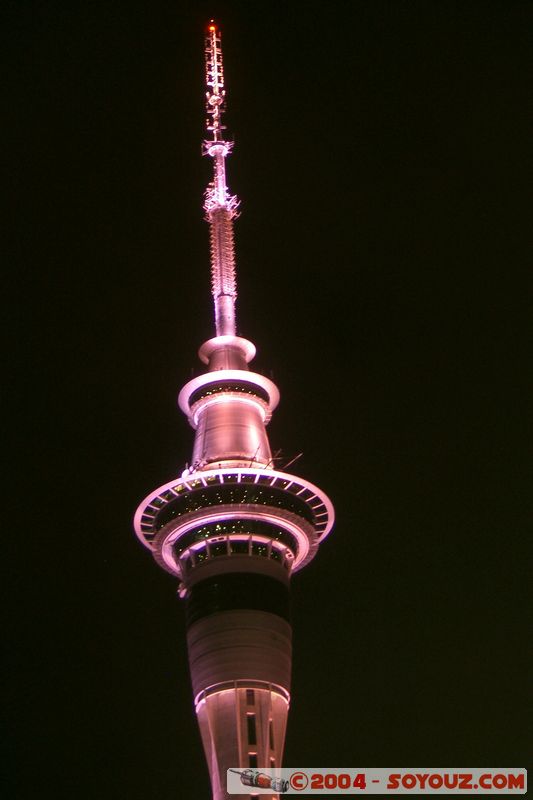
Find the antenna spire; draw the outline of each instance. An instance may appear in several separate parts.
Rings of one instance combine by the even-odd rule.
[[[206,93],[207,128],[208,136],[203,144],[203,153],[213,158],[213,179],[208,186],[205,193],[204,210],[210,226],[211,278],[212,293],[215,307],[216,336],[236,336],[235,302],[237,295],[235,271],[233,220],[238,214],[238,198],[229,194],[226,183],[225,158],[232,150],[232,143],[224,140],[222,132],[226,129],[222,122],[222,116],[225,106],[224,73],[220,30],[212,19],[207,27],[205,39]]]

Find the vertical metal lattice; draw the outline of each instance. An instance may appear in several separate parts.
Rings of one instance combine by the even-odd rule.
[[[234,237],[231,212],[227,208],[221,207],[211,212],[210,219],[210,239],[212,274],[212,292],[215,299],[221,295],[229,295],[236,299],[237,293],[236,289],[235,268]]]
[[[235,309],[235,303],[237,295],[236,283],[233,220],[237,215],[238,201],[236,197],[229,194],[226,183],[225,166],[225,158],[231,151],[232,143],[224,141],[222,119],[225,103],[223,63],[220,32],[214,24],[210,24],[206,34],[205,54],[206,60],[206,110],[208,115],[206,127],[212,138],[205,140],[202,151],[213,159],[213,179],[206,190],[204,207],[210,227],[211,263],[211,283],[215,309],[216,335],[236,335]]]

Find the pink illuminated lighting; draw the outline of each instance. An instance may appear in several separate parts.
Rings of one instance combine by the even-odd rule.
[[[335,509],[326,494],[307,480],[273,468],[278,458],[271,450],[266,428],[281,398],[274,382],[248,368],[256,353],[255,344],[236,334],[236,307],[237,289],[233,224],[238,214],[239,200],[227,191],[226,158],[232,151],[232,142],[225,139],[223,119],[226,98],[220,30],[212,19],[205,29],[205,62],[207,133],[202,152],[213,161],[212,179],[205,193],[204,210],[210,233],[211,290],[214,303],[214,335],[198,350],[203,372],[187,382],[179,392],[178,405],[195,431],[192,458],[179,475],[148,494],[136,510],[134,526],[137,537],[152,553],[158,565],[180,580],[178,592],[187,605],[187,641],[194,702],[211,779],[213,800],[226,800],[225,779],[227,767],[248,766],[251,754],[259,761],[281,765],[290,697],[292,638],[288,609],[289,587],[292,574],[306,566],[316,556],[321,542],[331,533]],[[248,717],[266,722],[253,728],[253,738],[248,732]],[[285,462],[288,469],[298,457]]]

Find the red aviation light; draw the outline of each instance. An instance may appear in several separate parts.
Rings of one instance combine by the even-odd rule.
[[[208,27],[208,31],[211,32],[216,32],[217,28],[212,19]]]

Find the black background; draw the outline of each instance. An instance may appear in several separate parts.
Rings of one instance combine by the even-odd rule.
[[[203,26],[213,14],[222,24],[228,98],[227,126],[236,148],[228,162],[229,186],[242,199],[242,215],[236,224],[239,331],[259,347],[254,366],[277,381],[283,398],[269,429],[271,445],[287,459],[304,451],[294,470],[327,491],[336,506],[337,526],[313,563],[293,579],[294,673],[285,763],[290,766],[524,766],[530,752],[525,723],[526,545],[530,524],[527,489],[527,314],[526,242],[528,237],[528,32],[533,14],[527,2],[392,2],[312,3],[44,2],[5,2],[8,66],[4,155],[9,195],[4,319],[11,337],[3,374],[12,400],[3,417],[12,442],[3,528],[7,569],[8,695],[8,798],[146,798],[209,797],[209,784],[192,705],[185,649],[183,613],[171,577],[160,571],[132,534],[134,508],[149,491],[179,474],[191,455],[193,434],[175,404],[176,392],[200,366],[195,350],[212,332],[207,229],[200,208],[211,165],[199,155],[203,131]]]

